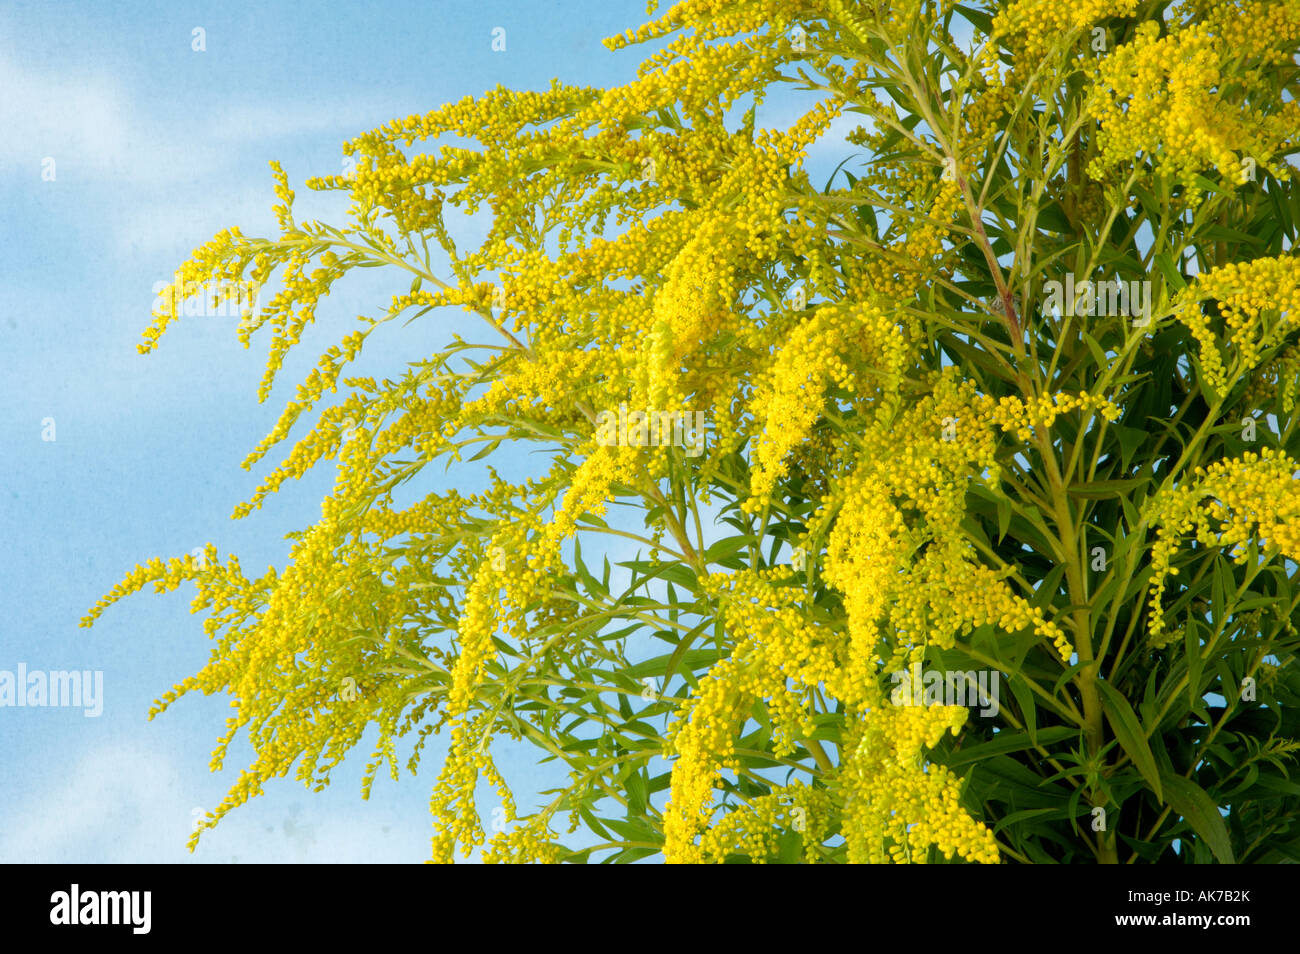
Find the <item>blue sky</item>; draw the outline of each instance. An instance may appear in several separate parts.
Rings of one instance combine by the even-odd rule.
[[[609,53],[598,41],[645,20],[642,0],[507,3],[478,0],[343,5],[324,14],[314,5],[259,1],[214,4],[9,2],[0,12],[0,349],[5,373],[0,388],[0,670],[103,670],[103,715],[93,719],[72,708],[0,708],[0,861],[112,862],[424,861],[429,849],[428,795],[440,758],[432,751],[419,778],[377,779],[369,803],[359,797],[359,778],[369,752],[358,748],[320,795],[287,778],[224,820],[191,856],[184,847],[194,813],[217,805],[249,758],[247,747],[232,747],[224,773],[208,772],[209,753],[227,715],[227,698],[188,697],[153,723],[144,718],[154,699],[207,662],[209,646],[189,605],[192,587],[162,597],[144,593],[112,608],[91,631],[77,628],[79,617],[138,561],[184,554],[211,541],[251,572],[285,561],[285,533],[314,523],[331,474],[327,469],[287,487],[251,518],[231,522],[228,514],[253,491],[264,468],[245,473],[238,465],[263,436],[318,355],[410,283],[376,269],[351,282],[327,303],[266,404],[256,403],[266,339],[242,349],[230,318],[183,319],[148,357],[134,351],[153,304],[152,288],[217,231],[238,224],[248,236],[273,233],[271,159],[280,159],[298,195],[298,216],[341,223],[342,205],[314,195],[301,184],[308,176],[342,172],[342,142],[374,126],[497,86],[542,89],[553,79],[606,86],[631,79],[642,52]],[[464,327],[446,316],[375,338],[367,373],[390,374]],[[536,770],[526,749],[503,760],[522,802],[556,775]],[[820,156],[827,173],[845,153],[842,147]],[[506,51],[491,50],[495,27],[506,30]],[[206,50],[193,50],[194,28],[202,28]]]

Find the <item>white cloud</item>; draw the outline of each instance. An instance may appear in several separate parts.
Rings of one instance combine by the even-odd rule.
[[[393,107],[378,100],[357,100],[347,103],[327,102],[269,105],[244,105],[231,107],[204,124],[205,133],[215,140],[240,143],[257,142],[317,133],[336,133],[340,138],[340,143],[398,118]]]
[[[271,234],[276,228],[271,206],[277,202],[269,174],[263,180],[242,191],[211,193],[196,201],[183,201],[175,198],[149,206],[140,207],[115,219],[114,225],[119,251],[134,256],[165,255],[175,259],[177,265],[193,250],[208,241],[219,231],[237,225],[248,235]],[[157,280],[170,280],[172,275],[159,275]]]
[[[98,167],[120,161],[127,151],[126,105],[114,84],[104,76],[86,75],[77,77],[24,70],[0,53],[0,87],[6,91],[0,101],[0,122],[7,132],[0,140],[0,154],[7,164],[29,165],[33,179],[38,175],[40,158],[78,155]],[[20,170],[11,170],[11,174],[23,174]]]
[[[113,76],[100,73],[27,69],[0,51],[0,88],[6,91],[0,102],[0,124],[6,131],[0,139],[0,155],[10,175],[38,177],[43,156],[76,165],[86,178],[111,178],[115,184],[159,185],[199,179],[234,162],[234,149],[266,141],[335,131],[342,142],[392,119],[392,108],[373,96],[349,101],[234,104],[207,118],[200,118],[183,134],[174,126],[143,115],[138,104]]]
[[[231,189],[229,183],[244,176],[250,150],[263,162],[294,137],[334,134],[340,144],[391,119],[392,108],[373,96],[346,101],[233,104],[210,117],[188,118],[183,127],[149,116],[144,105],[111,74],[81,70],[40,70],[24,67],[0,50],[0,129],[0,177],[23,183],[39,183],[45,157],[54,158],[57,182],[75,181],[108,187],[134,211],[114,218],[118,250],[128,254],[187,253],[221,229],[236,224],[273,223],[269,209],[275,201],[269,169],[247,188]]]
[[[9,863],[122,863],[199,862],[320,863],[422,861],[428,850],[428,815],[398,824],[379,824],[389,816],[354,794],[351,800],[306,792],[288,780],[226,817],[216,829],[206,832],[193,856],[185,848],[194,812],[193,780],[185,780],[167,756],[135,744],[110,744],[90,752],[65,772],[50,772],[51,784],[8,812],[0,829],[0,860]]]
[[[114,746],[93,751],[48,791],[41,792],[12,814],[0,831],[0,857],[9,863],[89,861],[89,855],[113,855],[115,861],[139,861],[174,853],[175,835],[184,833],[182,818],[175,832],[162,822],[180,795],[180,780],[170,764],[153,753]],[[120,842],[114,850],[111,841]]]

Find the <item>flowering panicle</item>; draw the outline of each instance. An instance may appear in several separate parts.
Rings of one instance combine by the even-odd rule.
[[[973,729],[965,705],[893,706],[884,686],[905,667],[999,640],[1068,676],[1038,699],[1100,749],[1107,745],[1100,709],[1074,706],[1092,633],[1083,603],[1113,582],[1054,567],[1059,588],[1022,572],[1083,550],[1073,532],[1126,485],[1134,431],[1166,411],[1125,405],[1145,375],[1086,363],[1129,360],[1143,345],[1074,323],[1067,335],[1007,306],[1030,280],[1063,255],[1124,258],[1088,214],[1100,206],[1059,200],[1136,180],[1183,212],[1206,185],[1233,186],[1244,158],[1281,180],[1300,131],[1300,107],[1277,94],[1278,72],[1300,36],[1296,3],[1241,0],[1186,0],[1168,20],[1147,20],[1135,0],[1003,2],[977,50],[958,52],[947,22],[982,10],[928,0],[685,0],[608,46],[663,41],[630,81],[610,89],[495,90],[375,128],[344,145],[348,172],[307,181],[351,202],[347,227],[297,221],[287,173],[273,162],[278,236],[252,239],[231,228],[195,250],[163,294],[139,350],[147,352],[184,312],[179,293],[197,286],[276,288],[263,307],[241,314],[238,340],[268,331],[262,401],[337,283],[357,267],[397,276],[394,294],[324,351],[244,468],[282,449],[236,518],[328,460],[335,478],[314,525],[291,535],[288,563],[250,579],[233,556],[153,560],[129,573],[83,619],[151,583],[162,593],[193,581],[213,651],[208,665],[158,700],[158,712],[189,691],[230,694],[233,709],[212,756],[216,769],[241,731],[255,754],[206,826],[289,772],[317,789],[362,737],[374,739],[362,794],[382,769],[399,774],[398,740],[415,735],[407,766],[414,773],[429,737],[446,729],[447,752],[430,796],[434,861],[482,849],[485,861],[572,861],[551,824],[560,812],[590,825],[596,802],[626,784],[628,861],[660,846],[668,861],[770,860],[796,853],[804,860],[923,861],[932,855],[996,863],[1002,847],[936,749]],[[1221,259],[1172,297],[1171,313],[1199,347],[1199,380],[1226,395],[1240,382],[1289,409],[1300,386],[1295,258],[1276,247],[1250,262]],[[1300,512],[1290,457],[1266,449],[1172,478],[1141,512],[1158,534],[1151,552],[1150,645],[1167,645],[1166,596],[1189,533],[1205,546],[1265,546],[1297,560]],[[389,378],[347,376],[378,325],[453,309],[481,321],[486,341],[460,339]],[[500,738],[533,741],[570,768],[570,783],[537,811],[517,803],[492,748]],[[706,417],[703,449],[602,437],[600,420],[621,408]],[[504,446],[527,450],[474,494],[427,486],[433,463],[474,465]],[[852,113],[863,123],[844,142],[872,150],[870,162],[843,165],[825,186],[809,178],[810,159]],[[638,545],[625,593],[582,557],[581,544],[601,532]],[[776,129],[765,124],[765,91],[787,81],[816,93],[818,101]],[[761,718],[763,760],[807,773],[808,779],[768,779],[739,740]],[[449,223],[482,210],[487,233],[458,244]],[[486,779],[501,802],[489,837],[476,792]],[[1116,204],[1112,232],[1157,224],[1151,209],[1125,223]],[[672,768],[632,793],[660,754],[673,756]],[[607,524],[631,500],[646,527]],[[1048,121],[1067,92],[1075,130]],[[1036,536],[1015,507],[1061,532]],[[1100,26],[1113,43],[1093,52],[1086,40]],[[637,655],[656,640],[672,644],[665,657]],[[1111,469],[1092,489],[1080,474]],[[774,563],[786,543],[800,562]],[[1032,182],[1040,152],[1052,170]]]

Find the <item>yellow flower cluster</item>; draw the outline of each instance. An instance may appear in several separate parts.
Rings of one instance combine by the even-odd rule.
[[[1002,70],[997,62],[995,44],[989,44],[985,49],[985,58],[975,75],[976,88],[971,105],[962,114],[962,135],[955,149],[967,157],[980,158],[980,152],[993,143],[1002,128],[1005,117],[1011,107],[1017,92],[1016,82],[1011,70]]]
[[[212,240],[195,250],[174,276],[174,281],[159,291],[153,315],[154,320],[142,335],[145,341],[137,346],[137,351],[142,354],[152,351],[158,340],[171,324],[181,317],[180,306],[183,300],[180,296],[192,288],[211,284],[218,290],[233,291],[237,286],[233,284],[241,278],[247,259],[237,263],[229,263],[231,252],[241,247],[243,236],[237,226],[216,234]],[[225,300],[218,294],[218,300]]]
[[[1286,346],[1281,349],[1275,358],[1260,365],[1243,394],[1242,400],[1243,406],[1262,409],[1270,406],[1276,396],[1282,414],[1288,414],[1297,405],[1297,397],[1300,393],[1300,346]]]
[[[483,861],[490,864],[501,863],[526,864],[530,863],[549,864],[557,862],[560,857],[560,850],[555,841],[556,833],[549,828],[547,816],[538,815],[530,818],[526,823],[496,834],[489,840],[482,854]]]
[[[974,821],[960,804],[960,780],[942,766],[924,762],[923,751],[936,745],[945,732],[958,732],[967,717],[967,710],[959,706],[892,706],[877,704],[869,718],[854,722],[845,746],[848,757],[840,777],[845,796],[843,829],[851,863],[924,863],[927,848],[933,844],[950,859],[956,854],[971,862],[997,863],[1000,858],[992,830]]]
[[[730,655],[713,666],[669,730],[668,743],[676,757],[671,774],[671,797],[664,814],[665,859],[671,862],[698,862],[706,859],[706,846],[696,842],[712,813],[715,786],[721,785],[720,769],[743,770],[733,748],[738,729],[756,702],[766,704],[772,719],[774,753],[779,757],[794,752],[795,739],[814,732],[810,709],[812,688],[833,678],[843,647],[843,639],[807,623],[789,590],[772,585],[780,570],[717,574],[703,581],[705,590],[720,601],[720,611],[730,631],[737,633],[737,646]]]
[[[271,433],[263,439],[243,463],[244,469],[248,469],[265,455],[268,450],[286,438],[294,425],[304,412],[310,411],[326,392],[337,393],[339,375],[344,364],[353,360],[360,351],[367,333],[358,331],[345,337],[340,346],[332,346],[322,355],[316,367],[302,384],[298,385],[296,398],[287,404]]]
[[[1210,24],[1195,24],[1161,38],[1159,24],[1149,20],[1141,24],[1133,41],[1117,48],[1102,60],[1089,112],[1100,124],[1098,154],[1089,167],[1092,175],[1103,180],[1111,170],[1149,158],[1157,172],[1191,187],[1196,176],[1209,169],[1219,169],[1232,185],[1240,181],[1243,157],[1285,179],[1285,164],[1276,160],[1292,150],[1300,134],[1300,104],[1278,101],[1261,77],[1227,84],[1226,63],[1238,54]]]
[[[993,39],[1006,41],[1016,53],[1019,61],[1032,69],[1053,46],[1064,39],[1074,47],[1071,51],[1078,57],[1088,50],[1088,37],[1077,37],[1076,33],[1107,18],[1132,16],[1137,9],[1137,0],[1082,0],[1067,4],[1046,0],[1015,0],[1001,7],[994,19]]]
[[[765,503],[779,479],[785,475],[791,450],[809,438],[823,408],[823,396],[828,383],[851,392],[857,389],[858,377],[842,355],[846,351],[871,368],[872,378],[863,382],[872,393],[897,383],[903,373],[909,342],[904,330],[876,304],[862,302],[851,305],[839,304],[817,308],[810,318],[796,326],[767,369],[758,377],[753,412],[761,428],[753,448],[753,474],[746,509],[753,511]]]
[[[486,838],[473,798],[480,772],[495,775],[494,765],[485,747],[491,728],[492,714],[490,710],[459,722],[451,728],[447,755],[430,798],[430,811],[434,819],[435,833],[432,839],[431,860],[436,863],[450,863],[454,861],[456,847],[460,845],[462,856],[469,857],[474,846],[482,846]],[[498,788],[505,801],[511,795],[502,783]],[[514,818],[513,810],[507,809],[507,822]]]
[[[984,479],[997,487],[994,426],[1018,431],[1032,425],[1046,426],[1064,409],[1103,403],[1097,400],[1059,395],[1060,403],[1045,401],[1031,409],[1012,401],[997,404],[947,373],[936,379],[933,395],[877,421],[863,445],[858,471],[842,485],[838,516],[830,536],[825,578],[844,594],[853,654],[847,671],[857,677],[873,670],[880,624],[886,620],[897,641],[895,654],[885,661],[888,669],[896,669],[919,645],[951,646],[956,636],[988,622],[1012,632],[1028,627],[1049,640],[1064,660],[1073,650],[1062,630],[997,577],[994,571],[977,563],[960,524],[965,516],[964,487],[972,475],[987,474]],[[861,704],[869,697],[865,685],[840,690],[847,704]],[[897,434],[909,434],[907,443],[899,447]]]
[[[943,254],[943,241],[950,236],[945,224],[951,222],[961,203],[961,190],[956,178],[933,183],[939,171],[917,169],[912,171],[892,170],[878,175],[888,183],[887,190],[925,209],[927,214],[918,214],[914,221],[906,222],[901,216],[896,227],[905,233],[891,242],[885,254],[869,257],[864,261],[862,271],[863,279],[873,291],[883,296],[906,300],[934,269],[936,262]],[[878,181],[877,176],[866,176],[863,181]],[[933,196],[927,203],[922,197]]]
[[[1201,21],[1205,23],[1213,35],[1221,39],[1225,46],[1236,57],[1246,60],[1260,58],[1265,65],[1277,66],[1291,61],[1300,38],[1300,5],[1293,0],[1184,0],[1174,12],[1181,14],[1183,22]]]
[[[1247,543],[1256,542],[1262,551],[1279,553],[1291,560],[1300,560],[1300,486],[1295,477],[1300,464],[1279,450],[1264,447],[1258,454],[1253,452],[1195,470],[1192,479],[1152,500],[1147,521],[1160,528],[1151,553],[1151,589],[1148,633],[1153,647],[1164,647],[1174,635],[1167,631],[1164,604],[1168,578],[1179,575],[1173,560],[1182,537],[1191,533],[1203,547],[1227,547],[1234,561],[1242,564],[1248,559]]]
[[[847,607],[847,620],[818,617],[785,568],[717,574],[700,583],[734,648],[709,671],[673,721],[671,795],[664,817],[665,857],[672,862],[771,856],[783,832],[802,830],[804,859],[816,860],[839,814],[852,860],[923,860],[931,848],[974,861],[997,861],[993,836],[960,806],[961,779],[926,761],[925,751],[963,726],[963,707],[890,707],[881,688],[891,672],[984,626],[1037,633],[1064,660],[1072,650],[1059,626],[970,546],[961,527],[973,481],[1000,488],[999,450],[1007,432],[1025,441],[1065,413],[1096,411],[1113,421],[1115,408],[1092,394],[994,400],[920,350],[932,332],[915,301],[967,234],[962,185],[1014,100],[1017,80],[992,57],[980,65],[974,107],[960,117],[956,178],[927,161],[875,162],[851,188],[823,193],[803,171],[809,150],[848,106],[897,122],[895,107],[874,96],[870,70],[794,49],[789,28],[849,35],[864,44],[940,17],[944,5],[909,1],[880,8],[831,0],[687,0],[612,47],[674,35],[630,83],[606,91],[558,85],[525,94],[502,89],[383,126],[347,144],[356,173],[310,180],[311,187],[347,192],[356,223],[344,230],[295,221],[287,175],[274,165],[278,239],[249,239],[232,229],[196,251],[177,278],[282,281],[267,308],[240,323],[241,342],[268,323],[271,333],[261,399],[336,280],[355,266],[406,269],[390,307],[323,354],[245,468],[280,446],[309,411],[319,418],[234,515],[242,516],[323,460],[336,460],[336,481],[316,525],[294,536],[288,567],[248,580],[235,562],[153,561],[130,574],[87,617],[149,582],[166,590],[193,579],[214,646],[211,664],[163,698],[159,711],[186,691],[229,692],[235,709],[212,760],[218,767],[237,732],[246,729],[256,755],[216,813],[217,818],[290,770],[317,787],[374,722],[379,731],[362,792],[382,765],[397,772],[396,739],[420,727],[411,770],[429,733],[450,726],[448,752],[430,798],[438,862],[485,845],[484,860],[552,861],[560,856],[547,810],[522,818],[490,752],[494,737],[519,730],[499,707],[520,685],[508,651],[545,627],[566,659],[581,659],[591,646],[564,626],[588,609],[558,588],[574,574],[562,558],[585,518],[599,519],[619,496],[655,495],[670,466],[687,494],[712,485],[734,490],[747,514],[780,510],[782,486],[801,476],[823,496],[804,542],[827,541],[823,577]],[[452,306],[484,318],[493,343],[458,344],[392,380],[342,377],[376,323]],[[758,706],[771,721],[773,755],[801,761],[828,702],[844,713],[848,743],[810,785],[764,786],[766,795],[714,805],[723,775],[749,772],[735,739]],[[483,494],[435,493],[402,507],[394,492],[439,456],[453,462],[503,441],[532,441],[552,455],[537,479],[493,482]],[[631,407],[708,409],[708,457],[684,462],[667,447],[606,447],[596,442],[594,415],[625,402]],[[823,66],[830,94],[783,130],[730,122],[726,108],[750,95],[758,102],[782,65],[809,58]],[[1132,11],[1132,0],[1061,7],[1019,0],[1014,42],[1029,51],[1056,32]],[[895,208],[881,234],[848,254],[832,215],[868,205]],[[453,245],[443,214],[490,209],[493,223],[478,248]],[[484,777],[496,788],[511,828],[487,839],[474,794]],[[442,285],[416,246],[432,237],[441,243],[453,274]],[[405,148],[446,133],[475,141],[480,148],[443,146],[408,155]],[[168,308],[145,334],[147,351],[177,315]],[[342,383],[352,391],[339,404],[318,408]],[[789,307],[793,284],[807,291],[806,308]],[[826,436],[830,420],[851,421],[847,435]],[[574,800],[598,783],[586,777],[574,780]],[[668,515],[646,533],[661,543]],[[652,500],[663,515],[679,504]]]
[[[810,864],[818,859],[817,849],[832,834],[831,825],[834,809],[830,795],[824,790],[813,788],[797,779],[787,785],[777,787],[769,794],[752,798],[714,823],[701,838],[700,853],[701,860],[722,863],[731,855],[742,855],[761,865],[779,852],[781,834],[796,833],[801,836],[801,858]]]
[[[1252,371],[1261,361],[1262,353],[1281,344],[1300,320],[1300,258],[1288,255],[1242,263],[1229,263],[1197,276],[1178,305],[1178,317],[1188,328],[1200,346],[1200,363],[1204,378],[1211,387],[1223,392],[1242,374]],[[1200,305],[1204,300],[1214,300],[1224,331],[1218,332],[1214,326],[1216,322]],[[1225,367],[1222,345],[1231,346],[1232,369]]]
[[[1018,398],[1004,397],[999,400],[992,413],[992,420],[1007,433],[1014,433],[1021,442],[1030,442],[1035,430],[1051,428],[1057,417],[1076,411],[1095,411],[1108,421],[1114,422],[1120,417],[1120,408],[1104,396],[1085,393],[1072,394],[1058,393],[1041,395],[1035,399],[1027,401]]]
[[[837,776],[851,797],[843,831],[855,860],[923,860],[926,845],[979,862],[998,860],[991,832],[974,822],[959,804],[960,780],[936,766],[926,766],[920,752],[946,731],[960,729],[964,708],[898,709],[884,704],[881,678],[920,658],[927,647],[951,648],[958,637],[986,624],[1014,633],[1029,628],[1048,640],[1063,662],[1074,652],[1062,629],[975,558],[959,526],[964,515],[963,482],[973,473],[995,474],[996,430],[1010,431],[1026,439],[1031,428],[1049,428],[1060,414],[1091,408],[1114,420],[1116,408],[1100,396],[1057,394],[1028,404],[976,395],[972,385],[944,372],[931,381],[932,394],[908,407],[882,400],[877,424],[864,438],[857,471],[836,490],[837,508],[825,563],[824,578],[843,594],[849,625],[847,637],[817,639],[788,598],[753,579],[733,582],[735,596],[724,603],[728,627],[746,636],[731,657],[714,666],[675,727],[672,796],[665,823],[669,861],[700,861],[739,849],[761,856],[773,850],[774,830],[762,817],[709,822],[718,770],[742,767],[731,753],[735,731],[756,700],[771,708],[778,753],[800,732],[808,732],[798,687],[817,685],[844,705],[858,742]],[[766,386],[796,392],[817,372],[844,379],[847,369],[833,364],[848,332],[830,323],[845,311],[826,307],[804,323],[775,366],[785,373]],[[806,428],[813,415],[795,403],[799,418],[779,431],[787,435]],[[760,409],[773,432],[776,413],[770,399]]]

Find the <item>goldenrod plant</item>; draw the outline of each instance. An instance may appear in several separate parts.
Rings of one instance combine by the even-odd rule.
[[[335,284],[356,268],[383,267],[400,293],[323,355],[245,468],[297,437],[236,518],[324,460],[338,471],[317,523],[296,535],[287,565],[250,579],[235,555],[155,559],[129,573],[84,619],[151,582],[159,592],[194,583],[212,661],[161,698],[151,716],[190,691],[230,694],[235,708],[212,762],[242,730],[257,755],[193,839],[280,775],[320,788],[369,728],[378,732],[363,795],[379,769],[417,771],[429,734],[443,732],[447,754],[432,786],[432,861],[482,854],[487,861],[1180,863],[1300,861],[1300,675],[1296,663],[1300,544],[1300,272],[1294,251],[1300,201],[1288,160],[1300,138],[1298,0],[1017,0],[1011,1],[685,0],[606,46],[658,45],[630,82],[614,88],[499,89],[375,129],[343,146],[356,171],[306,182],[350,200],[347,225],[297,220],[288,176],[274,165],[279,236],[221,232],[179,269],[177,282],[279,290],[239,322],[240,339],[270,334],[261,398]],[[383,380],[343,375],[380,325],[457,306],[483,319],[483,339],[456,338]],[[568,784],[543,794],[513,792],[498,766],[500,745],[526,742],[567,769]],[[457,473],[518,447],[534,472],[473,494],[455,490]],[[763,103],[784,84],[806,108],[789,127],[768,128]],[[831,144],[845,157],[829,183],[811,179],[807,151]],[[454,235],[450,212],[491,214],[481,242]],[[606,544],[641,548],[615,572],[583,560]],[[178,314],[165,293],[140,350],[150,352]],[[441,489],[403,506],[398,490],[426,471]],[[475,801],[480,780],[494,784],[500,802]]]

